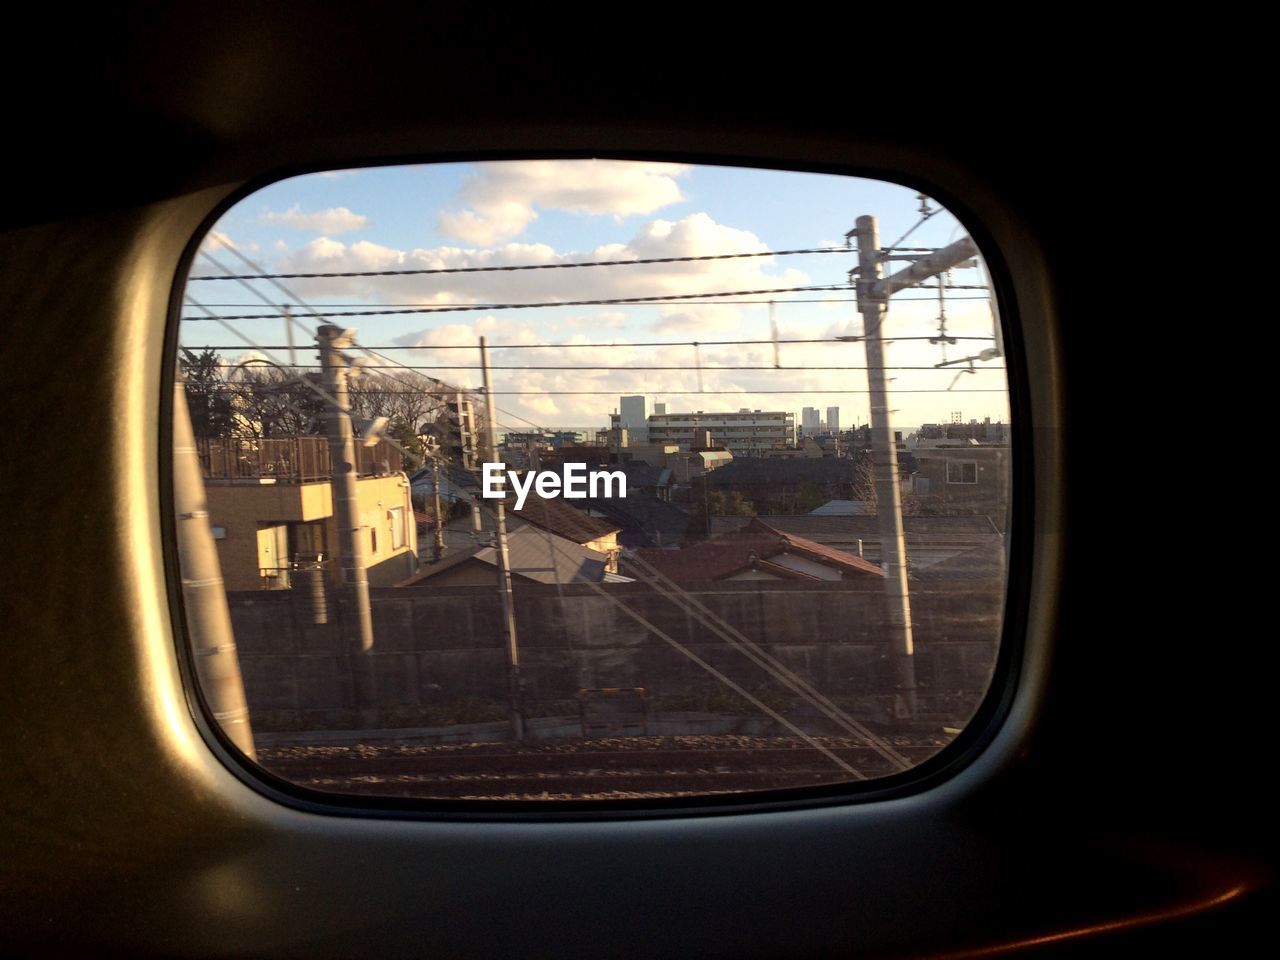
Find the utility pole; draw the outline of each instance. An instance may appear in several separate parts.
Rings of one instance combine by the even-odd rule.
[[[435,527],[434,532],[434,559],[436,563],[444,557],[445,549],[440,483],[439,454],[437,450],[437,455],[431,457],[434,506]]]
[[[863,323],[870,405],[872,454],[881,546],[881,563],[886,575],[885,588],[894,664],[894,682],[902,701],[901,706],[910,717],[917,713],[913,638],[897,454],[891,427],[882,330],[890,296],[977,255],[973,242],[967,237],[918,260],[887,278],[882,278],[877,218],[865,215],[858,218],[855,229],[858,257],[857,300]]]
[[[358,471],[348,397],[348,365],[342,350],[352,345],[352,332],[327,323],[319,328],[317,335],[325,387],[332,400],[325,411],[331,463],[331,490],[339,541],[338,550],[343,594],[347,606],[344,628],[354,652],[369,652],[374,644],[368,584],[365,545],[360,524],[357,481]]]
[[[215,544],[210,527],[206,495],[182,377],[178,375],[175,385],[174,414],[174,495],[183,604],[191,640],[199,686],[217,723],[235,746],[251,759],[257,759],[226,595]]]
[[[502,607],[502,621],[508,661],[508,688],[511,738],[516,741],[524,741],[524,727],[522,685],[505,517],[504,496],[495,500],[496,535],[495,550],[497,556],[498,584]],[[498,463],[496,441],[496,414],[490,377],[489,361],[486,337],[481,337],[479,341],[487,417],[486,453],[488,462]],[[498,485],[505,493],[505,479],[499,479]]]

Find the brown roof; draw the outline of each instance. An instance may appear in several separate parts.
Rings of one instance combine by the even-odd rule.
[[[639,557],[673,579],[686,582],[722,579],[747,569],[764,569],[779,576],[794,578],[796,571],[768,561],[781,554],[792,553],[840,571],[850,577],[884,575],[878,566],[851,554],[792,534],[784,534],[755,517],[744,526],[682,550],[641,549],[636,551]]]
[[[579,544],[584,544],[620,531],[620,526],[592,516],[558,498],[542,498],[530,489],[522,510],[514,510],[515,494],[510,492],[506,500],[508,516],[537,526]]]

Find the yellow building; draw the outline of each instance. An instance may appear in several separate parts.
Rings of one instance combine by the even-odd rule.
[[[247,441],[215,441],[201,445],[210,523],[218,548],[224,582],[228,590],[286,589],[298,569],[321,565],[333,585],[339,583],[339,541],[330,481],[321,478],[329,472],[325,438],[304,437],[279,440]],[[370,586],[390,585],[411,576],[416,571],[416,530],[407,475],[389,470],[398,461],[378,446],[360,452],[357,486],[360,533],[363,538]]]

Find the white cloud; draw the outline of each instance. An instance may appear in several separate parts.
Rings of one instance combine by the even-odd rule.
[[[502,310],[420,316],[417,331],[397,338],[398,344],[422,348],[393,354],[403,362],[432,367],[431,375],[470,388],[479,386],[477,338],[488,335],[501,420],[516,428],[521,417],[544,424],[603,427],[619,395],[638,393],[668,403],[668,409],[790,409],[818,403],[817,397],[800,391],[863,388],[866,377],[859,371],[796,370],[839,363],[863,364],[858,345],[794,344],[781,346],[782,371],[774,371],[772,344],[714,346],[705,340],[769,339],[769,315],[767,303],[723,304],[690,300],[667,306],[602,306],[548,314],[535,310]],[[307,298],[353,297],[364,303],[487,304],[592,300],[805,286],[812,280],[785,260],[764,256],[756,258],[641,264],[593,268],[290,280],[289,286]],[[637,228],[629,240],[578,252],[559,252],[546,245],[513,242],[486,249],[455,246],[402,250],[365,241],[349,244],[333,238],[317,238],[302,249],[275,259],[280,272],[345,271],[418,268],[433,269],[640,259],[767,251],[767,246],[756,234],[718,223],[703,212],[682,218],[653,220]],[[783,339],[819,337],[814,308],[780,302],[775,311]],[[704,390],[743,390],[741,394],[700,394],[692,346],[636,347],[628,340],[700,340],[701,379]],[[824,315],[820,325],[852,332],[862,324],[851,304],[842,304],[848,315]],[[518,343],[612,343],[617,345],[586,348],[503,350],[500,345]],[[838,398],[851,419],[863,414],[865,395]],[[574,366],[572,370],[527,369],[555,365]],[[913,350],[903,350],[898,362],[915,359]],[[920,303],[916,308],[933,311],[934,303]],[[761,370],[728,370],[744,364]],[[670,370],[645,370],[646,366],[668,366]],[[551,330],[551,323],[563,324],[564,332]]]
[[[453,212],[442,211],[438,216],[437,229],[441,234],[470,243],[488,245],[519,235],[537,215],[532,206],[513,202],[480,205],[479,212],[468,210]]]
[[[325,277],[290,281],[290,287],[306,297],[358,297],[369,302],[437,304],[555,302],[667,296],[800,286],[810,283],[807,274],[793,268],[780,268],[771,256],[757,258],[641,264],[586,268],[425,274],[387,277]],[[276,260],[276,271],[289,273],[496,268],[517,265],[554,265],[610,260],[628,261],[766,251],[767,247],[754,233],[720,224],[704,213],[696,213],[677,221],[657,220],[644,224],[626,244],[611,243],[583,252],[559,253],[548,245],[512,242],[486,249],[445,246],[404,251],[366,241],[348,245],[329,237],[316,238],[302,249]],[[684,311],[694,319],[685,326],[726,325],[725,314],[691,309]],[[611,327],[615,318],[601,318]]]
[[[518,236],[538,215],[536,207],[584,215],[610,215],[616,218],[650,213],[684,199],[675,180],[688,169],[684,165],[603,160],[581,161],[545,161],[515,164],[483,163],[458,192],[466,209],[440,212],[436,227],[442,234],[470,243],[489,245]]]
[[[366,229],[370,223],[366,216],[354,213],[344,206],[321,211],[303,212],[297,203],[284,212],[268,211],[261,216],[260,220],[265,223],[282,225],[290,228],[326,234],[336,234]]]
[[[225,252],[226,248],[239,249],[238,245],[225,232],[214,229],[206,236],[200,247],[201,252],[208,252],[216,255],[220,250]]]

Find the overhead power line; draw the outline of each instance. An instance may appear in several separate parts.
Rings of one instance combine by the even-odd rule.
[[[480,273],[656,264],[814,254],[851,253],[847,247],[839,246],[728,254],[574,262],[538,264],[522,264],[478,267],[420,268],[372,271],[352,271],[234,274],[197,276],[189,277],[189,281],[225,280],[343,278]]]
[[[611,343],[527,343],[491,345],[490,350],[541,349],[620,349],[636,347],[704,347],[772,344],[829,344],[854,342],[847,338],[781,338],[776,341],[768,339],[698,341],[654,341]],[[476,350],[475,344],[448,344],[444,345],[385,345],[366,349],[384,351],[418,350],[423,351],[454,350]],[[933,339],[928,335],[881,338],[883,342],[926,341]],[[994,337],[975,335],[957,335],[956,340],[991,341]],[[237,345],[204,345],[202,349],[218,350],[239,349]],[[285,349],[279,346],[266,345],[258,348],[264,350]]]
[[[718,305],[755,305],[771,302],[777,304],[809,304],[822,305],[842,303],[857,303],[856,297],[834,298],[805,298],[801,299],[777,298],[770,301],[751,299],[705,300],[701,302]],[[381,307],[393,308],[423,306],[417,302],[351,302],[347,303],[310,303],[316,309],[368,308],[372,317],[378,315],[372,308]],[[936,303],[936,297],[931,295],[923,297],[897,297],[894,303],[909,302],[921,302]],[[989,293],[980,295],[948,297],[948,301],[990,300]],[[208,307],[222,309],[253,306],[245,303],[204,303]],[[983,285],[950,285],[946,289],[988,289]],[[434,307],[457,306],[471,306],[463,303],[435,303]],[[919,289],[937,289],[932,285],[920,285]],[[270,303],[274,307],[283,308],[291,305]]]
[[[503,310],[633,304],[699,300],[698,299],[801,292],[847,291],[848,284],[777,288],[639,297],[512,303],[488,303],[459,306],[439,306],[353,311],[311,311],[312,315],[320,318],[343,317],[371,317],[412,314],[428,314],[492,310]],[[223,320],[246,320],[277,319],[279,314],[222,315]],[[183,321],[200,320],[206,318],[194,317],[182,317]]]
[[[746,388],[711,390],[664,388],[663,393],[668,396],[704,394],[711,395],[812,395],[867,394],[867,389],[771,389],[767,390]],[[493,396],[618,396],[619,390],[497,390],[493,391]],[[893,394],[974,393],[1008,393],[1004,388],[976,388],[964,390],[930,389],[895,389]],[[459,392],[471,394],[483,394],[482,388],[460,388],[446,390],[430,389],[414,391],[424,395],[444,397],[453,397]],[[399,395],[404,391],[386,390],[360,390],[363,395]],[[213,389],[235,392],[242,386],[233,382],[215,385]]]
[[[488,369],[515,371],[587,371],[608,372],[631,371],[689,371],[689,364],[677,365],[512,365],[490,364]],[[868,370],[866,365],[797,366],[781,365],[729,365],[723,366],[708,364],[703,367],[704,372],[724,371],[799,372],[809,371],[836,372]],[[412,371],[441,370],[477,371],[483,369],[477,365],[420,364],[416,365],[397,363],[387,371],[404,370]],[[938,364],[914,365],[891,365],[880,368],[893,371],[936,371],[953,373],[951,366],[962,361],[953,361],[944,368]],[[319,370],[316,364],[287,364],[288,369]],[[212,366],[229,369],[240,366],[240,364],[220,363]],[[381,373],[383,368],[366,367],[363,373]],[[1004,370],[1004,366],[984,366],[981,370]]]

